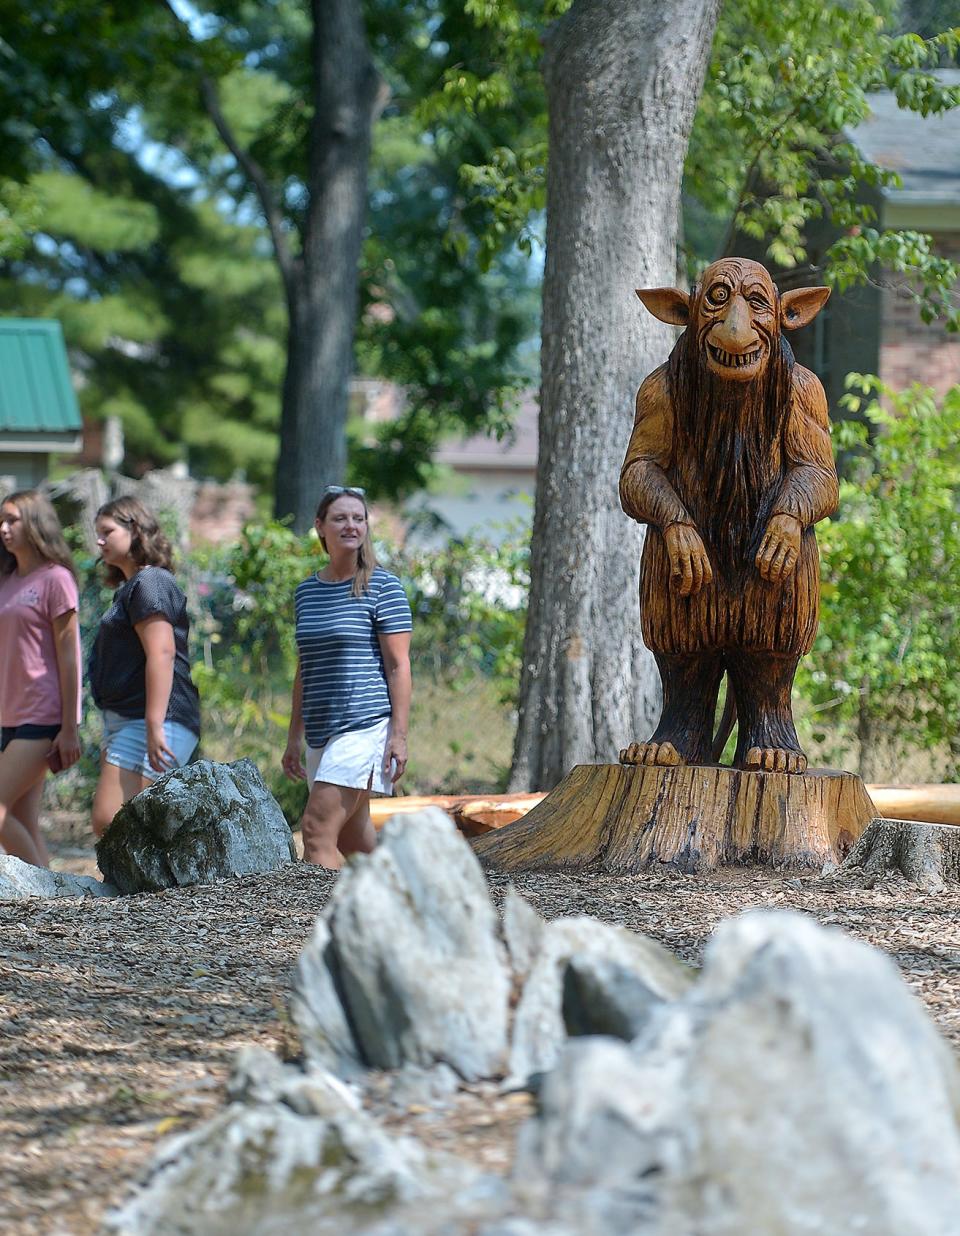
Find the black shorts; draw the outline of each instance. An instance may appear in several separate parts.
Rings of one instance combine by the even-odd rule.
[[[43,739],[53,740],[59,733],[61,725],[54,725],[23,724],[18,726],[0,728],[0,752],[4,751],[11,741],[18,739],[32,740]]]

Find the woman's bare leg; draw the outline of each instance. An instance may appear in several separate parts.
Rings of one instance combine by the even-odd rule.
[[[356,808],[341,830],[338,840],[338,849],[345,858],[353,853],[371,853],[376,847],[376,831],[372,823],[369,809],[370,795],[368,791],[360,791],[361,798]]]
[[[357,810],[361,797],[366,797],[368,792],[318,781],[313,784],[301,822],[301,828],[304,850],[304,861],[331,869],[339,869],[342,865],[342,856],[338,847],[338,840],[344,827]]]
[[[41,858],[41,866],[50,867],[50,855],[39,823],[40,809],[45,778],[41,777],[35,784],[12,805],[11,812],[23,825],[30,835]]]
[[[43,853],[39,850],[28,828],[16,815],[13,808],[37,783],[41,783],[47,770],[46,757],[51,745],[49,739],[14,739],[0,755],[0,844],[6,852],[34,865],[45,866]]]
[[[91,825],[94,833],[98,838],[102,836],[123,804],[152,784],[151,780],[143,776],[138,772],[119,768],[107,762],[101,752],[100,774],[93,802]]]

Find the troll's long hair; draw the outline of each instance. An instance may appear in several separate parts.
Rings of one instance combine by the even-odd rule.
[[[49,499],[37,490],[29,489],[14,492],[1,499],[3,503],[13,505],[18,511],[27,538],[34,551],[46,562],[64,566],[76,577],[76,571],[71,552],[65,540],[60,522]],[[0,542],[0,577],[7,577],[16,570],[17,559]]]
[[[668,360],[668,381],[675,417],[674,483],[715,560],[729,578],[735,578],[752,563],[782,480],[784,461],[779,447],[789,409],[794,361],[793,350],[778,329],[769,340],[769,359],[764,373],[754,382],[739,382],[719,377],[708,368],[704,356],[705,345],[694,324],[678,340]]]

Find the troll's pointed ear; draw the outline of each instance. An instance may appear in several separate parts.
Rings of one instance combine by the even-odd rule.
[[[655,288],[651,289],[637,289],[636,293],[646,308],[661,321],[674,326],[686,326],[689,321],[689,295],[676,288]]]
[[[781,322],[784,329],[793,330],[806,326],[813,320],[829,299],[832,290],[827,287],[810,287],[796,289],[783,293],[781,297]]]

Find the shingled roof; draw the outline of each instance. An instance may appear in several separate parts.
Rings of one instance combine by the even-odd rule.
[[[899,172],[903,187],[886,189],[884,194],[889,200],[905,205],[960,205],[960,108],[938,115],[924,116],[898,107],[894,93],[883,91],[870,96],[871,115],[848,135],[868,159],[882,167]],[[935,74],[945,86],[960,86],[960,69],[942,69]]]

